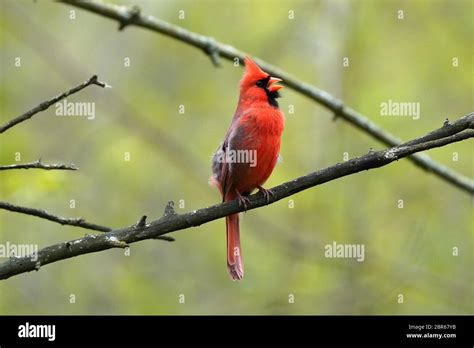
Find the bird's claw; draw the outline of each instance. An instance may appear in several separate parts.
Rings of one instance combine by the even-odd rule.
[[[244,207],[244,211],[248,210],[247,209],[247,206],[250,202],[249,198],[242,196],[241,196],[238,198],[239,202],[239,206],[243,206]]]
[[[261,192],[265,198],[267,204],[270,203],[271,198],[273,198],[274,194],[270,189],[266,189],[261,186],[258,187],[259,191],[260,192]]]
[[[250,199],[242,195],[238,192],[238,199],[239,207],[244,207],[244,211],[248,210],[247,209],[247,205],[250,203]]]

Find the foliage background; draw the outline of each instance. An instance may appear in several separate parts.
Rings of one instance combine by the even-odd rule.
[[[473,208],[470,196],[403,160],[390,166],[340,179],[291,197],[295,207],[287,200],[245,214],[241,225],[246,272],[244,282],[229,281],[225,260],[225,223],[221,220],[173,234],[177,242],[148,241],[132,244],[130,257],[119,249],[74,258],[0,282],[0,314],[465,314],[473,312]],[[64,216],[80,216],[97,223],[117,227],[133,224],[143,213],[156,220],[169,200],[185,204],[178,212],[193,210],[219,202],[219,194],[206,183],[210,174],[210,157],[223,137],[234,112],[242,69],[223,60],[223,67],[217,70],[203,53],[177,41],[132,26],[120,33],[115,22],[75,8],[76,20],[69,19],[71,7],[47,1],[1,1],[1,123],[96,74],[113,89],[90,87],[67,100],[96,102],[96,119],[56,117],[53,108],[3,134],[0,140],[0,164],[13,163],[16,151],[21,153],[23,163],[43,157],[44,162],[76,163],[80,172],[39,171],[4,171],[0,177],[1,199],[20,205],[42,208]],[[473,1],[267,1],[159,1],[124,1],[120,4],[138,4],[144,12],[229,44],[264,59],[333,94],[402,139],[410,139],[440,126],[446,118],[455,119],[473,110]],[[280,105],[287,115],[280,162],[266,186],[271,187],[314,170],[342,161],[344,151],[353,157],[383,146],[342,121],[333,122],[330,112],[285,87]],[[0,210],[0,242],[50,244],[79,237],[90,232]],[[468,176],[474,177],[472,142],[468,141],[428,152],[431,157]],[[380,103],[388,100],[421,102],[421,119],[380,116]],[[324,246],[332,242],[365,244],[365,261],[324,258]],[[15,56],[23,59],[21,68],[14,67]],[[452,67],[452,57],[459,57],[459,67]],[[404,294],[404,304],[397,304],[397,294]],[[350,67],[343,67],[342,58],[349,57]],[[178,10],[185,10],[185,21],[178,18]],[[131,152],[131,162],[124,161],[124,152]],[[184,116],[177,111],[180,104],[186,105]],[[452,247],[459,247],[459,256],[452,256]],[[131,67],[124,67],[125,56],[130,58]],[[290,9],[296,14],[294,20],[287,19]],[[70,199],[76,200],[76,209],[69,208]],[[404,11],[404,20],[397,19],[399,9]],[[185,304],[178,303],[180,293],[185,295]],[[404,200],[404,209],[397,208],[400,198]],[[294,105],[295,114],[288,114],[289,105]],[[295,303],[288,302],[289,294],[295,295]],[[459,160],[453,162],[453,152],[458,152]],[[73,293],[77,303],[68,302]]]

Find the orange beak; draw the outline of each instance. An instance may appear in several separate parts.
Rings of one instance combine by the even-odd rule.
[[[268,82],[267,87],[270,92],[275,92],[282,88],[284,87],[281,85],[276,85],[276,83],[283,81],[279,78],[271,77]]]

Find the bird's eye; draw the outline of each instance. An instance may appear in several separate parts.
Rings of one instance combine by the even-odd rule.
[[[265,88],[267,82],[266,79],[260,79],[262,80],[258,80],[256,84],[258,87]]]

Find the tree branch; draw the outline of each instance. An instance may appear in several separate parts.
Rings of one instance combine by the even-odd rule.
[[[38,217],[64,225],[74,226],[97,231],[108,232],[112,230],[111,228],[88,222],[81,218],[65,218],[51,214],[44,210],[18,206],[5,202],[0,202],[0,209],[21,213]],[[33,109],[10,121],[0,128],[0,134],[17,124],[27,120],[37,113],[46,110],[48,107],[72,94],[76,93],[90,85],[94,84],[104,88],[109,86],[97,80],[97,76],[95,74],[87,81],[49,100],[42,103]],[[43,164],[39,158],[37,161],[28,163],[6,165],[0,166],[0,170],[25,169],[62,170],[79,170],[74,164],[69,165],[61,164]],[[155,238],[169,241],[175,241],[172,237],[165,236]]]
[[[52,105],[65,98],[91,85],[95,85],[99,86],[103,88],[107,87],[108,85],[97,80],[97,76],[95,75],[90,78],[90,79],[75,87],[49,100],[43,102],[34,108],[19,116],[7,122],[7,123],[0,127],[0,134],[3,133],[14,126],[29,119],[38,113],[47,109]]]
[[[37,161],[28,163],[19,164],[1,165],[0,167],[0,171],[4,170],[19,169],[33,169],[54,170],[78,170],[78,168],[73,164],[68,165],[64,164],[57,163],[53,164],[43,164],[39,158]]]
[[[51,214],[44,210],[14,205],[10,203],[0,201],[0,209],[6,210],[33,216],[45,219],[51,221],[56,222],[62,225],[67,225],[92,230],[104,232],[108,232],[113,230],[112,228],[88,222],[82,218],[66,218]],[[167,236],[164,236],[155,238],[167,241],[174,241],[175,239],[171,237]],[[145,221],[146,217],[142,217],[140,221]]]
[[[102,234],[86,236],[82,238],[49,246],[39,251],[37,255],[18,258],[12,258],[0,264],[0,279],[6,279],[15,275],[35,270],[47,264],[77,256],[118,247],[124,247],[141,240],[154,239],[168,233],[203,224],[244,210],[236,200],[215,205],[183,214],[176,214],[173,209],[173,204],[169,203],[162,218],[147,224],[144,216],[133,226],[115,230]],[[474,114],[470,114],[451,124],[445,124],[442,128],[409,142],[381,151],[370,151],[365,155],[306,175],[272,188],[272,194],[268,203],[264,196],[259,193],[249,196],[248,211],[273,203],[307,189],[349,175],[363,171],[384,166],[414,153],[442,146],[474,137]],[[470,187],[470,193],[474,195],[474,187]]]
[[[137,6],[128,7],[91,1],[73,0],[59,0],[59,1],[100,15],[118,21],[120,31],[129,25],[145,28],[165,35],[198,48],[207,54],[215,65],[219,65],[219,56],[232,61],[237,57],[242,62],[247,53],[241,51],[230,45],[221,43],[210,37],[198,34],[149,15],[142,14]],[[281,78],[287,86],[322,105],[333,112],[336,118],[340,118],[388,146],[396,146],[402,143],[399,138],[379,127],[367,117],[344,105],[344,102],[336,98],[325,91],[302,81],[288,73],[258,58],[253,58],[261,68],[273,76]],[[425,170],[433,173],[442,179],[469,193],[474,185],[474,181],[422,154],[414,154],[408,157],[412,163]]]
[[[51,221],[56,222],[62,225],[66,225],[104,232],[112,231],[112,229],[108,227],[99,225],[85,221],[83,218],[66,218],[58,216],[51,214],[44,210],[19,206],[14,205],[9,203],[0,201],[0,209],[2,209],[14,212],[30,215],[42,218]]]

